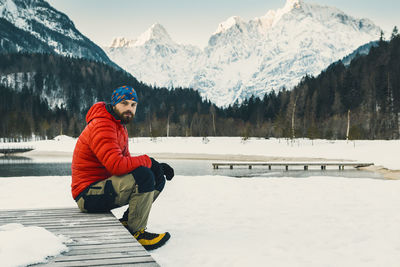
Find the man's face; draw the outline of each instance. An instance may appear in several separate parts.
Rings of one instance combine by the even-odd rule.
[[[114,106],[113,108],[116,114],[120,117],[121,121],[125,124],[127,124],[131,121],[132,121],[135,115],[137,106],[137,102],[136,102],[132,100],[123,100]]]

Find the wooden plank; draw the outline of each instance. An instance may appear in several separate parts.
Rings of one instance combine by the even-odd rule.
[[[59,256],[54,259],[54,262],[66,262],[77,261],[94,260],[107,259],[105,260],[122,258],[143,257],[150,257],[146,251],[136,251],[110,252],[106,251],[108,252],[98,253],[99,254],[94,253],[90,253],[82,255],[65,255]]]
[[[97,224],[93,222],[89,223],[84,223],[80,226],[79,224],[57,223],[45,222],[46,223],[36,222],[32,223],[27,220],[12,220],[12,222],[23,224],[23,225],[28,224],[31,226],[38,226],[45,227],[49,229],[55,229],[53,230],[62,229],[60,230],[67,228],[72,230],[75,229],[86,229],[94,227],[98,227],[99,229],[106,228],[115,228],[115,227],[119,228],[119,225],[116,225],[115,222],[113,223],[110,222],[106,223]],[[0,225],[9,223],[11,221],[0,221]]]
[[[96,254],[111,253],[124,251],[127,248],[123,247],[114,247],[98,248],[96,247],[95,249],[82,247],[78,247],[77,249],[70,250],[68,253],[69,256],[81,255],[92,254]],[[143,248],[141,247],[129,247],[129,251],[134,252],[143,252]]]
[[[3,211],[8,213],[8,215],[27,216],[46,216],[44,215],[51,216],[70,215],[77,215],[79,216],[83,214],[87,214],[89,216],[97,217],[106,214],[112,214],[110,213],[84,213],[77,209],[76,211],[69,211],[67,210],[64,212],[57,210],[53,211],[55,212],[48,211],[41,213],[36,210],[28,210],[27,212],[23,212],[26,210],[5,210]]]
[[[84,237],[85,238],[81,238],[77,237],[79,238],[70,238],[75,241],[74,242],[69,244],[70,247],[77,246],[83,246],[96,245],[96,246],[104,244],[110,245],[110,247],[114,246],[118,246],[118,244],[125,245],[129,245],[142,247],[141,246],[140,244],[135,242],[133,245],[132,242],[131,238],[120,238],[122,239],[117,238],[113,240],[114,239],[108,238],[100,238],[92,237],[88,238]]]
[[[117,218],[113,218],[109,220],[103,220],[99,221],[95,218],[91,218],[90,220],[82,220],[78,218],[71,217],[69,221],[64,220],[55,218],[38,219],[34,218],[0,218],[0,224],[3,223],[18,222],[22,224],[27,223],[31,225],[45,225],[50,227],[52,226],[56,227],[57,225],[68,226],[74,227],[75,226],[82,224],[82,227],[86,227],[92,225],[117,225],[115,220]]]
[[[109,218],[104,218],[104,214],[102,217],[99,213],[94,216],[89,215],[91,214],[84,213],[81,214],[77,215],[79,214],[46,214],[39,216],[41,215],[16,215],[10,214],[2,215],[0,218],[9,219],[13,219],[11,218],[17,219],[21,219],[25,218],[33,220],[44,218],[53,218],[61,220],[61,219],[65,219],[70,220],[68,219],[73,218],[80,219],[78,218],[87,219],[92,219],[90,218],[97,219],[103,219],[105,220]],[[86,218],[82,218],[82,215],[83,214],[84,214],[88,217]]]
[[[16,214],[14,215],[25,216],[41,216],[46,215],[50,216],[71,215],[76,215],[81,216],[79,215],[86,214],[87,216],[96,217],[100,217],[104,218],[106,213],[107,214],[112,214],[111,212],[99,213],[86,213],[82,212],[77,208],[54,208],[50,209],[42,209],[44,210],[36,209],[8,210],[2,210],[2,212],[4,212],[8,214],[9,215]]]
[[[160,265],[154,265],[154,263],[150,262],[147,262],[143,263],[135,263],[134,266],[137,267],[156,267]],[[96,267],[110,267],[110,265],[96,265]]]
[[[59,261],[49,262],[48,265],[56,267],[61,266],[66,266],[70,267],[79,266],[89,266],[110,265],[119,265],[117,266],[127,265],[131,264],[131,265],[135,264],[147,263],[151,263],[150,267],[151,266],[160,266],[149,256],[145,256],[141,257],[122,258],[108,259],[87,260],[75,261],[63,261],[57,262]]]
[[[75,213],[80,214],[81,212],[78,208],[66,207],[61,207],[57,208],[53,208],[39,209],[35,208],[27,209],[7,209],[1,210],[5,212],[26,213],[32,213],[42,214],[59,212],[66,213]],[[91,215],[97,215],[95,213],[91,213]],[[106,214],[105,213],[101,213],[102,214]],[[100,214],[100,213],[98,213],[97,214]]]
[[[90,249],[92,250],[106,248],[135,248],[133,249],[140,248],[144,250],[144,249],[138,242],[132,243],[133,242],[119,243],[115,242],[117,243],[107,243],[89,244],[90,243],[82,244],[68,244],[68,247],[72,249]]]
[[[9,213],[1,216],[1,218],[39,218],[37,219],[44,218],[50,218],[65,219],[69,220],[71,217],[84,219],[89,218],[97,218],[100,220],[102,219],[107,220],[112,217],[104,216],[106,214],[91,214],[85,213],[73,214],[33,214],[35,213],[29,214],[23,214]],[[81,217],[83,216],[81,215],[85,214],[86,216]]]
[[[120,226],[122,226],[123,225],[118,222],[120,225],[116,224],[106,223],[108,224],[97,224],[93,223],[89,225],[84,225],[80,228],[79,225],[59,224],[53,224],[45,223],[41,224],[36,222],[35,223],[31,223],[28,221],[24,221],[12,220],[5,223],[3,224],[10,223],[20,223],[24,225],[44,227],[47,229],[54,231],[61,232],[65,232],[66,229],[70,231],[71,233],[74,232],[83,232],[87,231],[87,233],[91,233],[93,232],[93,228],[95,228],[100,232],[106,232],[121,231]],[[1,221],[0,225],[2,225]]]
[[[89,220],[85,220],[77,218],[72,217],[68,220],[53,218],[17,218],[11,217],[13,218],[0,218],[0,223],[18,222],[23,224],[24,223],[28,223],[32,225],[37,224],[49,226],[55,226],[60,225],[69,226],[74,227],[72,226],[82,225],[82,228],[83,227],[96,224],[97,225],[115,224],[115,218],[111,218],[108,220],[98,220],[94,218],[92,218]]]
[[[118,232],[118,233],[109,234],[107,233],[101,235],[93,233],[91,234],[80,233],[76,233],[68,234],[69,237],[75,239],[92,239],[97,238],[98,240],[101,236],[101,239],[114,239],[119,241],[126,240],[124,239],[130,240],[132,237],[133,236],[128,233],[123,232],[125,233]]]
[[[159,266],[150,255],[136,240],[112,213],[96,214],[81,213],[78,208],[68,208],[64,209],[28,210],[0,210],[0,225],[11,223],[20,223],[26,226],[40,226],[57,235],[61,234],[74,241],[66,244],[70,250],[54,258],[49,259],[48,262],[40,265],[57,266],[103,266],[112,265],[121,266],[125,265],[134,266]]]
[[[2,214],[0,218],[1,219],[11,218],[24,219],[28,219],[47,220],[45,219],[53,220],[51,219],[71,221],[70,217],[71,218],[75,218],[77,220],[83,220],[81,221],[89,220],[93,218],[98,220],[101,221],[101,220],[108,221],[115,217],[113,216],[104,216],[104,214],[96,214],[96,215],[84,213],[78,214],[49,214],[35,215],[31,215],[13,214],[10,213],[6,214]],[[87,216],[82,216],[84,214]]]
[[[103,229],[92,228],[84,229],[53,229],[52,231],[55,233],[67,235],[70,233],[71,235],[74,234],[82,234],[82,235],[86,234],[90,234],[97,233],[98,235],[102,235],[110,233],[112,234],[113,233],[112,229],[113,230],[117,231],[119,227],[123,227],[122,225],[120,226],[113,227],[113,229],[109,228]]]
[[[104,234],[109,234],[114,235],[114,233],[117,233],[123,229],[119,228],[124,226],[120,225],[96,225],[94,224],[90,227],[84,227],[63,225],[59,226],[46,226],[44,223],[43,225],[35,223],[33,224],[26,222],[25,222],[21,224],[25,225],[23,226],[34,226],[43,227],[50,231],[61,234],[67,233],[74,234],[78,234],[83,233],[90,234],[97,233],[97,235]],[[3,224],[14,223],[20,223],[19,221],[10,221],[6,223]],[[125,234],[129,235],[129,232],[125,229],[126,230]],[[0,226],[2,225],[1,223]]]
[[[80,244],[71,243],[67,246],[71,248],[76,247],[80,249],[91,249],[102,248],[102,244],[103,246],[105,243],[105,248],[123,247],[124,248],[130,247],[133,248],[144,248],[139,244],[132,244],[132,240],[124,239],[126,240],[104,240],[100,239],[96,240],[88,239],[74,239],[75,243],[76,242],[82,243]]]

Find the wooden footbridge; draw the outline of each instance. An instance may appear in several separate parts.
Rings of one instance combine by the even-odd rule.
[[[248,167],[248,169],[252,169],[254,165],[255,166],[268,167],[269,170],[271,170],[273,166],[281,166],[285,167],[285,170],[289,170],[289,166],[296,167],[303,166],[304,170],[308,170],[310,166],[320,166],[321,170],[326,170],[327,166],[336,166],[340,170],[344,170],[345,166],[354,168],[365,167],[370,166],[375,164],[373,163],[347,162],[251,162],[247,163],[241,162],[229,162],[231,163],[223,162],[220,163],[212,163],[214,169],[219,169],[220,167],[227,166],[232,170],[234,166],[239,167]]]
[[[23,148],[0,148],[0,153],[7,155],[11,154],[20,153],[31,151],[34,149],[31,147],[25,147]]]
[[[19,223],[25,226],[37,226],[42,227],[56,235],[63,235],[72,241],[65,244],[68,248],[68,251],[57,256],[48,259],[46,263],[40,264],[35,266],[110,266],[160,267],[159,265],[151,256],[122,225],[116,217],[111,213],[90,214],[80,212],[78,208],[63,208],[59,209],[19,210],[0,210],[0,226],[5,224],[14,223]]]

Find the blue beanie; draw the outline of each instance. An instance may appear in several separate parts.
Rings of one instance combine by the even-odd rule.
[[[138,100],[136,92],[132,87],[127,86],[123,86],[114,90],[111,97],[111,104],[114,106],[120,102],[124,100],[132,100],[138,102]]]

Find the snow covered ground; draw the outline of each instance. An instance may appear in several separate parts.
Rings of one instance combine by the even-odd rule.
[[[239,179],[217,176],[202,176],[196,177],[178,176],[166,185],[165,190],[153,207],[148,227],[150,231],[169,231],[172,237],[168,244],[150,254],[163,266],[302,266],[306,267],[317,266],[397,266],[400,261],[400,214],[398,210],[400,203],[400,180],[389,180],[324,177],[314,177],[305,179],[293,178],[265,178]],[[0,209],[63,207],[71,207],[75,205],[69,194],[70,176],[34,178],[30,177],[4,178],[0,179]],[[20,263],[19,254],[30,255],[34,258],[38,256],[36,250],[26,250],[24,240],[37,240],[37,231],[28,232],[27,226],[26,231],[21,233],[0,229],[0,258],[3,266],[15,266]],[[52,250],[62,245],[61,240],[56,244],[51,243],[41,249],[53,255],[48,249]],[[12,236],[4,243],[2,233]],[[116,213],[121,214],[120,208]]]
[[[31,226],[25,227],[21,224],[15,223],[11,223],[0,226],[0,252],[1,266],[5,267],[10,266],[22,266],[30,264],[43,262],[46,257],[55,256],[59,255],[59,254],[68,250],[67,246],[64,244],[70,241],[62,236],[56,236],[42,227]]]
[[[297,266],[303,267],[322,266],[374,266],[397,267],[400,260],[400,214],[398,210],[400,203],[400,180],[390,180],[361,178],[319,177],[302,178],[282,177],[278,178],[264,177],[238,179],[224,176],[184,176],[177,174],[173,180],[167,183],[165,190],[153,206],[148,227],[149,231],[169,231],[172,237],[165,246],[150,253],[161,266]],[[164,138],[154,142],[147,138],[135,139],[131,144],[131,153],[183,153],[279,156],[285,158],[315,158],[342,159],[373,162],[391,169],[400,169],[400,163],[396,157],[400,147],[400,141],[358,141],[354,142],[318,140],[297,140],[293,143],[275,139],[252,139],[244,142],[239,138],[210,138],[207,144],[200,138]],[[18,209],[64,207],[76,206],[70,195],[71,176],[53,176],[49,177],[20,177],[0,178],[0,209]],[[55,237],[45,229],[24,227],[10,223],[0,226],[0,266],[15,266],[42,261],[47,256],[56,255],[64,250],[69,237]],[[72,152],[76,140],[66,137],[59,137],[59,139],[20,145],[33,145],[36,151],[32,156],[54,152]],[[29,244],[26,240],[38,238],[49,234],[41,252],[25,249]],[[124,210],[117,209],[113,211],[118,217]],[[21,250],[27,260],[21,261]]]
[[[296,158],[300,159],[317,158],[353,160],[365,162],[372,162],[376,165],[380,165],[393,170],[400,170],[400,163],[397,157],[400,150],[400,140],[359,140],[355,141],[335,140],[321,140],[297,139],[293,142],[286,139],[275,139],[251,138],[245,141],[238,137],[207,137],[205,142],[202,137],[165,137],[156,139],[146,138],[130,138],[130,152],[133,154],[146,154],[173,153],[223,155],[255,155],[269,157],[278,157],[291,159]],[[54,160],[58,160],[56,156],[67,156],[69,160],[77,139],[64,136],[58,136],[53,140],[19,143],[0,143],[0,147],[14,147],[19,146],[24,147],[29,146],[34,148],[34,151],[23,154],[24,156],[41,157],[47,157]]]

